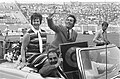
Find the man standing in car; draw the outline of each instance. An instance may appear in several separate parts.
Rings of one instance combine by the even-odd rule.
[[[76,20],[75,16],[71,14],[68,15],[65,20],[65,25],[60,24],[62,25],[58,25],[54,24],[53,19],[53,14],[55,14],[55,11],[54,13],[49,15],[47,18],[47,20],[49,28],[55,32],[55,36],[53,42],[51,43],[51,47],[57,49],[59,49],[59,45],[65,43],[75,42],[77,38],[78,33],[74,30],[73,29],[74,25],[75,27]],[[74,78],[79,79],[77,77],[78,75],[77,74],[79,73],[71,73],[67,74],[69,79],[76,79]]]
[[[77,33],[76,31],[72,29],[74,26],[76,22],[76,19],[74,15],[68,15],[65,21],[65,26],[61,25],[55,25],[53,22],[53,14],[55,13],[51,14],[47,17],[47,20],[49,28],[55,32],[55,37],[53,42],[51,43],[52,47],[58,48],[59,46],[59,44],[73,42],[75,42],[78,34]]]

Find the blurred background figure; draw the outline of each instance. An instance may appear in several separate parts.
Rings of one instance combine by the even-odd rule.
[[[3,36],[1,29],[0,30],[0,36]]]
[[[106,31],[108,27],[109,24],[107,22],[103,22],[102,25],[102,29],[99,30],[95,35],[93,39],[93,42],[96,43],[96,46],[101,46],[106,44],[110,44],[110,42],[108,40],[107,35],[107,31]]]

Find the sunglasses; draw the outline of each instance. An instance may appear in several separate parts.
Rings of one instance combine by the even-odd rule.
[[[57,57],[53,57],[53,58],[49,58],[49,60],[53,60],[54,59],[54,60],[58,58]]]

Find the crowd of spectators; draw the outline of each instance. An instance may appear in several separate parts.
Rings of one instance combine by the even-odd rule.
[[[67,14],[75,14],[75,15],[77,19],[77,24],[75,26],[81,27],[82,26],[87,26],[85,25],[89,26],[89,24],[94,24],[96,26],[97,24],[97,26],[101,25],[102,21],[106,21],[110,23],[108,24],[115,25],[119,25],[120,23],[119,21],[120,17],[119,19],[120,13],[120,5],[119,5],[120,3],[114,2],[101,2],[95,3],[97,2],[92,3],[88,2],[84,3],[80,2],[67,2],[69,3],[58,4],[60,3],[56,4],[41,4],[43,3],[39,4],[20,4],[19,2],[19,6],[22,12],[28,20],[32,13],[37,12],[41,13],[45,18],[47,14],[48,16],[48,12],[49,13],[53,12],[54,9],[56,11],[56,15],[54,17],[54,21],[58,24],[62,24],[60,23],[64,24],[64,18],[66,15]],[[47,24],[46,23],[45,19],[44,18],[43,23]],[[94,29],[95,29],[95,27],[93,27]],[[92,30],[94,31],[96,30],[94,30]]]
[[[116,2],[97,2],[99,3],[93,2],[94,3],[88,2],[66,2],[68,3],[58,4],[50,4],[36,3],[32,3],[28,4],[22,3],[11,3],[13,4],[7,3],[0,3],[0,12],[1,14],[4,13],[7,15],[8,15],[9,12],[9,16],[6,17],[8,18],[6,19],[0,19],[0,23],[8,22],[12,23],[16,23],[20,24],[25,22],[23,18],[22,22],[20,18],[18,18],[21,10],[22,14],[27,18],[28,22],[30,17],[34,12],[38,12],[42,14],[44,18],[43,19],[42,24],[47,25],[46,19],[45,19],[47,15],[55,10],[56,12],[56,14],[54,16],[54,20],[56,24],[64,24],[64,21],[67,14],[74,14],[76,16],[77,20],[77,22],[75,26],[78,27],[82,28],[83,26],[87,29],[85,30],[91,30],[90,24],[97,26],[101,25],[102,21],[106,21],[109,22],[110,25],[119,26],[120,22],[119,23],[120,17],[120,3]],[[114,30],[114,31],[118,31],[115,27]],[[95,29],[95,27],[92,28],[92,29]],[[90,29],[88,29],[88,26],[90,28]],[[96,30],[92,30],[93,32],[94,31]]]
[[[4,23],[13,24],[17,24],[26,23],[25,19],[24,22],[22,19],[24,18],[20,18],[24,16],[21,15],[21,11],[20,11],[18,6],[14,3],[0,3],[0,23]]]
[[[75,14],[78,20],[77,23],[78,25],[83,24],[99,24],[100,21],[102,21],[106,20],[110,22],[111,24],[115,24],[119,23],[117,21],[119,17],[120,11],[120,7],[119,3],[111,2],[104,2],[94,3],[90,3],[74,2],[69,2],[71,3],[57,4],[19,4],[20,9],[21,9],[25,16],[29,18],[32,13],[36,11],[42,13],[44,15],[49,13],[56,9],[56,14],[55,19],[58,20],[58,18],[60,22],[64,19],[65,15],[70,13]]]

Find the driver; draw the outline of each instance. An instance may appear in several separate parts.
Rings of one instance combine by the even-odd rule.
[[[60,68],[60,65],[63,60],[61,59],[63,58],[59,58],[57,52],[56,54],[56,50],[54,49],[49,49],[49,52],[47,53],[47,57],[45,61],[44,62],[43,66],[42,67],[39,71],[40,74],[44,77],[61,77],[61,75],[59,74],[61,74],[67,79],[67,77],[64,73]]]

